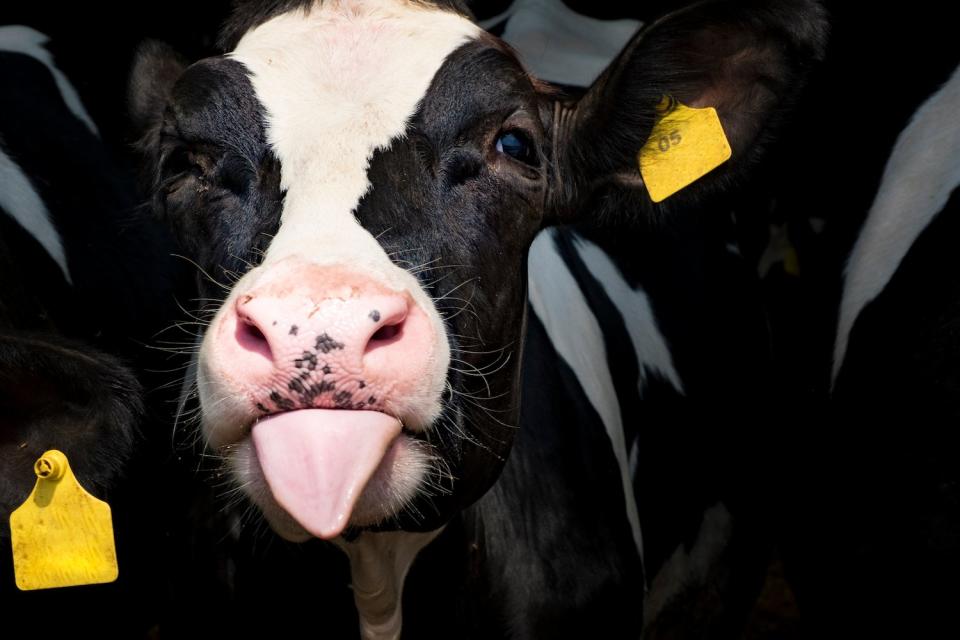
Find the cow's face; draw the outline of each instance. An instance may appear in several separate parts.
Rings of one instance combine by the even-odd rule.
[[[663,83],[649,69],[637,68],[627,81],[614,68],[578,103],[560,101],[532,79],[504,44],[483,33],[461,13],[425,3],[347,0],[311,3],[269,15],[242,4],[232,26],[242,32],[231,53],[181,69],[159,46],[146,47],[135,70],[134,110],[147,131],[143,148],[155,171],[154,200],[206,276],[199,281],[204,297],[223,301],[202,337],[195,377],[203,432],[210,446],[223,454],[235,478],[280,534],[291,539],[337,536],[345,527],[395,526],[434,528],[486,490],[496,477],[510,446],[518,415],[519,357],[523,332],[526,250],[539,228],[593,202],[620,201],[636,209],[649,208],[634,156],[651,130],[657,103],[665,92],[694,104],[706,96],[719,108],[733,102],[710,74],[732,73],[723,56],[710,52],[717,69]],[[750,115],[729,114],[734,151],[746,150],[769,123],[762,118],[783,100],[773,89],[751,87]],[[685,26],[694,61],[715,45],[742,66],[757,43],[699,38],[702,18],[679,16],[668,27]],[[768,64],[761,71],[788,85],[787,72]],[[620,70],[641,57],[636,51],[625,54]]]

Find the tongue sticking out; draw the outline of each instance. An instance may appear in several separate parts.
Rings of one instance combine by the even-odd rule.
[[[312,535],[326,539],[338,536],[348,522],[356,501],[393,442],[401,432],[401,424],[395,418],[379,412],[346,410],[305,409],[269,416],[253,426],[252,439],[265,478],[276,501]]]

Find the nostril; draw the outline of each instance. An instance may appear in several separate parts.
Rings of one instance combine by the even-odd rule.
[[[380,325],[368,340],[365,350],[366,354],[373,350],[393,344],[400,340],[403,336],[403,328],[405,324],[407,313],[406,304],[403,309],[398,309],[388,317],[381,319],[379,312],[375,312],[377,317],[375,321]],[[370,318],[374,319],[374,312],[371,312]]]
[[[272,362],[273,358],[271,349],[268,341],[261,329],[248,318],[240,315],[237,322],[236,339],[238,344],[247,351],[261,355],[268,360]]]
[[[395,324],[393,325],[383,326],[374,333],[369,342],[378,342],[393,340],[400,332],[401,324]]]

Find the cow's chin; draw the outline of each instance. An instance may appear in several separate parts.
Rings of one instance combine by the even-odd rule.
[[[347,527],[364,528],[376,526],[398,515],[418,494],[427,490],[432,467],[435,463],[429,445],[403,432],[393,443],[360,495],[348,519]],[[249,437],[229,447],[226,459],[234,479],[250,499],[260,510],[271,527],[280,537],[293,542],[302,542],[314,537],[298,521],[280,506],[274,498],[257,457],[256,450]]]

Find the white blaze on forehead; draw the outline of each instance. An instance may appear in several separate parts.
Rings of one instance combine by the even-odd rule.
[[[232,56],[249,68],[256,93],[265,110],[268,140],[281,163],[282,187],[286,192],[280,230],[267,253],[267,262],[301,250],[306,241],[316,241],[343,257],[348,251],[352,260],[376,250],[374,238],[361,231],[352,214],[369,186],[367,171],[371,156],[402,134],[438,69],[451,52],[480,33],[479,28],[464,17],[451,12],[396,0],[342,0],[316,3],[309,12],[295,11],[276,17],[245,34]]]

